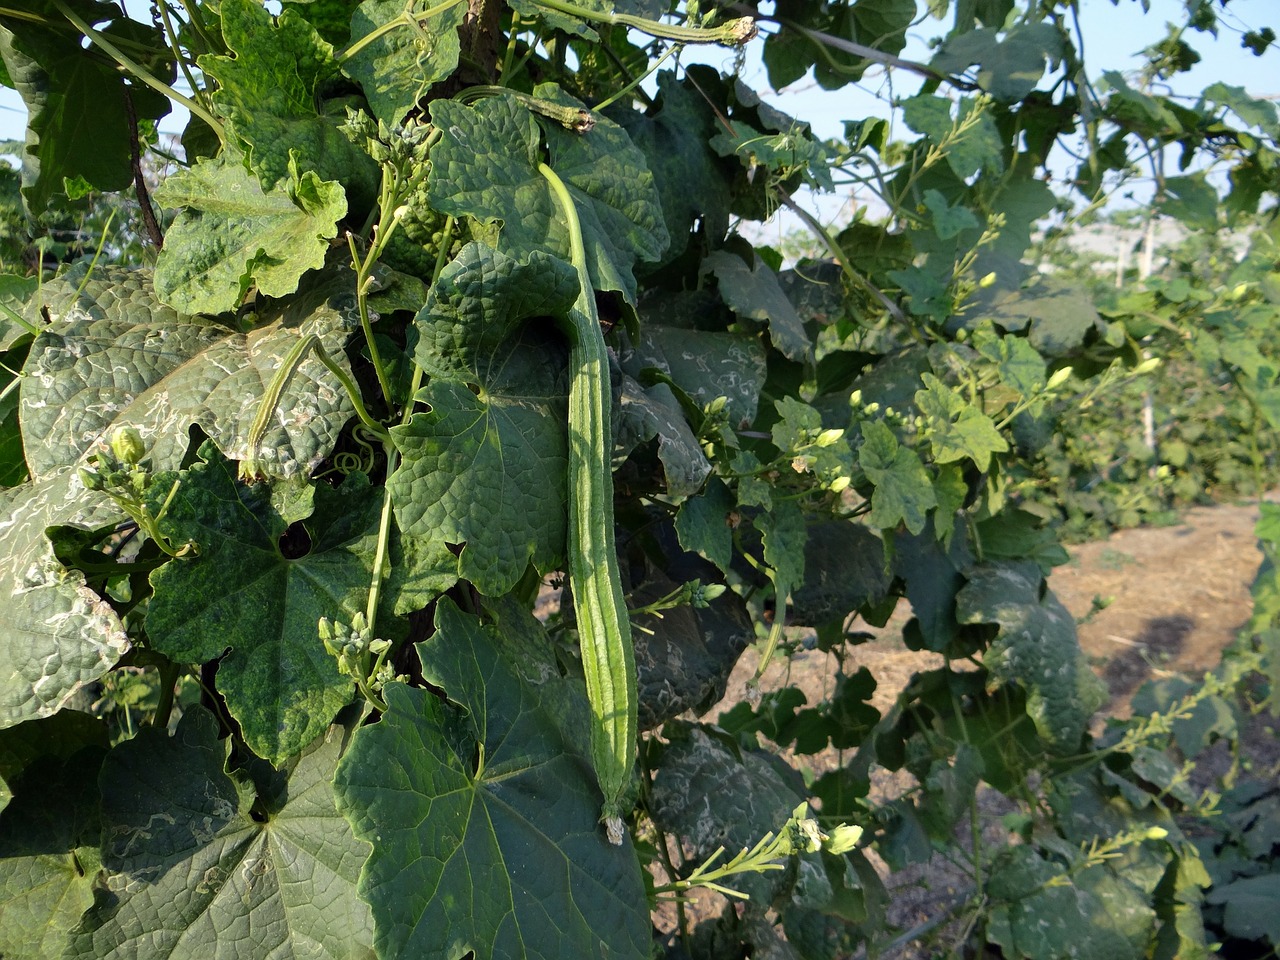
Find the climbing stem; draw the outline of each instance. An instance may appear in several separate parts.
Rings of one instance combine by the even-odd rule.
[[[754,19],[749,16],[740,17],[713,28],[703,28],[669,24],[629,14],[609,13],[584,7],[565,0],[534,0],[536,5],[580,19],[615,26],[625,26],[655,37],[672,40],[681,43],[712,43],[735,47],[744,45],[756,36],[757,28]]]

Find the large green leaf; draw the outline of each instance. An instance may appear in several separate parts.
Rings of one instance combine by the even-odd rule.
[[[766,352],[758,337],[744,333],[684,329],[648,321],[648,315],[661,319],[663,300],[641,310],[646,320],[642,327],[640,338],[632,348],[622,352],[620,363],[624,371],[640,379],[647,368],[653,368],[666,375],[696,403],[703,407],[722,396],[726,398],[725,408],[732,426],[743,430],[754,421],[760,394],[766,378]]]
[[[797,584],[792,596],[793,610],[790,622],[815,626],[833,622],[842,624],[851,613],[865,604],[881,602],[888,593],[891,575],[887,567],[884,542],[865,526],[857,522],[838,520],[809,526],[805,554],[803,583]]]
[[[198,61],[202,70],[219,83],[212,99],[220,112],[228,118],[228,131],[244,144],[248,163],[268,192],[285,179],[298,180],[300,171],[314,171],[319,180],[341,181],[358,198],[369,192],[377,175],[375,163],[339,130],[332,119],[320,113],[320,95],[325,84],[339,74],[333,48],[306,19],[290,9],[275,18],[256,0],[221,0],[221,32],[233,56],[204,56]]]
[[[237,483],[234,466],[206,444],[200,451],[205,461],[178,475],[159,474],[153,486],[157,513],[174,479],[181,481],[159,526],[174,543],[197,542],[199,555],[164,565],[150,575],[154,591],[145,623],[151,646],[179,662],[204,662],[221,657],[216,684],[252,749],[273,762],[289,757],[321,733],[352,694],[352,686],[318,640],[317,626],[321,616],[349,623],[354,614],[365,609],[376,547],[381,495],[360,473],[351,475],[336,489],[320,483],[315,489],[315,513],[302,522],[307,548],[303,556],[285,556],[280,544],[287,525],[272,503],[270,485]]]
[[[300,336],[314,334],[339,365],[349,365],[342,348],[356,322],[350,274],[341,273],[329,284],[312,287],[286,304],[265,307],[258,326],[244,334],[205,317],[184,317],[156,301],[147,272],[105,269],[82,281],[75,274],[46,284],[29,309],[28,318],[50,318],[32,347],[24,372],[21,419],[27,462],[34,476],[42,478],[79,462],[121,425],[133,425],[142,432],[154,469],[176,469],[186,453],[188,426],[195,423],[232,458],[252,461],[259,472],[279,477],[307,473],[330,452],[352,410],[351,401],[319,359],[308,353],[285,384],[261,442],[250,450],[251,428],[270,384]]]
[[[972,460],[979,470],[985,473],[989,467],[992,453],[1006,452],[1010,448],[990,417],[974,406],[932,374],[925,373],[922,377],[926,389],[918,391],[915,397],[918,407],[928,420],[928,437],[935,463],[950,463],[965,459]]]
[[[1002,948],[1005,956],[1025,960],[1054,960],[1067,956],[1090,960],[1136,960],[1149,955],[1146,951],[1154,923],[1154,913],[1142,892],[1101,866],[1077,872],[1061,885],[1046,885],[1057,878],[1066,879],[1060,867],[1043,859],[1034,849],[1025,846],[1008,848],[998,861],[990,880],[990,895],[995,902],[989,928],[990,939]]]
[[[900,444],[890,427],[880,421],[868,421],[861,425],[863,441],[858,451],[858,464],[875,487],[871,497],[872,509],[869,519],[873,526],[883,530],[892,529],[902,522],[913,535],[923,530],[929,510],[937,506],[937,499],[928,473],[915,451]]]
[[[1046,22],[1018,26],[1000,37],[995,29],[986,28],[973,30],[949,38],[934,56],[930,66],[939,73],[960,76],[974,63],[980,67],[977,76],[979,86],[999,101],[1014,102],[1023,99],[1035,89],[1044,73],[1047,59],[1051,69],[1059,63],[1064,53],[1062,35],[1055,25]]]
[[[86,490],[74,470],[68,469],[43,480],[0,492],[0,661],[6,666],[0,672],[0,728],[58,712],[80,688],[104,675],[129,648],[130,643],[113,608],[86,585],[80,572],[66,570],[57,560],[44,530],[58,523],[93,527],[115,520],[120,514],[104,496]]]
[[[627,375],[623,380],[615,427],[614,458],[625,457],[639,444],[658,438],[658,458],[662,464],[668,495],[680,497],[698,493],[712,468],[701,446],[685,418],[678,401],[669,387],[662,382],[646,388]]]
[[[356,896],[356,880],[368,849],[336,810],[331,781],[343,740],[340,729],[312,745],[294,764],[256,784],[233,779],[224,772],[229,740],[220,740],[217,722],[205,709],[196,706],[186,711],[173,737],[151,726],[107,755],[100,775],[106,884],[77,932],[68,958],[79,960],[149,960],[194,956],[214,960],[273,960],[305,956],[325,960],[372,960],[373,927],[369,907]]]
[[[0,815],[0,956],[24,960],[60,960],[79,917],[93,904],[100,834],[96,772],[106,750],[100,746],[90,746],[67,757],[43,756],[34,761],[13,782],[15,797]]]
[[[726,251],[718,251],[703,259],[701,269],[715,275],[724,301],[738,316],[766,323],[774,347],[790,359],[800,361],[812,360],[812,346],[801,319],[779,284],[777,274],[758,258],[751,267],[739,257]]]
[[[401,531],[408,537],[466,545],[457,560],[457,573],[494,597],[511,589],[531,561],[540,571],[553,568],[563,557],[566,518],[567,414],[564,344],[543,327],[526,322],[528,317],[562,312],[576,295],[576,277],[565,263],[536,252],[523,264],[480,244],[469,245],[443,273],[415,322],[420,335],[415,359],[433,376],[416,398],[431,408],[391,431],[404,462],[387,481]]]
[[[17,6],[34,19],[0,12],[0,57],[14,88],[20,93],[28,112],[26,144],[22,157],[22,196],[32,214],[43,214],[53,196],[65,192],[65,181],[83,181],[102,191],[124,190],[133,180],[129,139],[132,126],[125,100],[130,96],[137,118],[156,121],[170,111],[168,99],[127,78],[106,56],[94,49],[85,50],[83,37],[48,0],[29,0]],[[72,0],[67,4],[79,17],[104,29],[121,28],[146,35],[133,37],[143,44],[162,46],[158,30],[123,18],[117,4],[85,0]]]
[[[443,137],[433,149],[428,198],[435,209],[458,216],[470,216],[487,224],[499,223],[498,248],[520,260],[535,251],[547,251],[569,261],[568,233],[556,201],[538,167],[541,160],[540,126],[533,115],[512,96],[494,96],[468,107],[455,100],[434,100],[430,117]],[[619,291],[634,304],[636,285],[632,270],[636,260],[657,260],[669,242],[652,173],[623,129],[601,117],[589,133],[571,133],[549,123],[545,131],[551,166],[570,189],[580,219],[592,282],[595,289]],[[538,88],[539,96],[574,104],[552,85]]]
[[[969,581],[956,596],[957,622],[999,624],[1000,632],[983,659],[994,684],[1017,683],[1027,694],[1027,710],[1042,737],[1053,748],[1060,751],[1076,750],[1092,716],[1105,700],[1105,690],[1088,665],[1080,649],[1073,617],[1046,586],[1040,568],[1035,562],[981,564],[965,572]]]
[[[460,2],[425,20],[417,17],[435,5],[428,0],[413,0],[407,6],[405,0],[364,0],[351,17],[353,43],[358,43],[395,20],[401,20],[399,27],[377,36],[343,62],[342,69],[345,74],[360,83],[374,115],[390,127],[400,123],[432,86],[452,73],[457,65],[461,47],[457,30],[469,8]],[[406,16],[414,18],[414,27],[403,21]]]
[[[445,691],[449,703],[428,691],[393,683],[385,689],[388,710],[377,723],[360,729],[338,768],[335,786],[340,808],[375,849],[362,872],[359,891],[374,909],[378,955],[437,960],[459,960],[473,950],[476,957],[575,960],[586,957],[641,958],[649,956],[649,921],[638,863],[630,845],[612,846],[598,822],[600,795],[583,754],[584,733],[557,714],[568,702],[585,711],[581,693],[516,633],[542,630],[532,623],[503,635],[441,600],[436,612],[436,635],[418,646],[426,680]]]
[[[323,266],[330,240],[337,236],[337,223],[347,214],[347,202],[341,183],[321,180],[313,171],[299,172],[291,155],[287,162],[288,178],[265,190],[232,149],[227,149],[214,160],[204,160],[171,176],[155,193],[158,203],[184,208],[170,227],[156,267],[155,288],[160,299],[182,313],[220,313],[236,309],[252,285],[268,297],[284,297],[296,291],[303,273]]]
[[[651,116],[627,109],[612,114],[646,158],[649,167],[654,173],[665,223],[672,240],[663,260],[671,261],[685,250],[691,230],[699,218],[703,220],[707,236],[719,241],[728,231],[730,203],[729,180],[722,161],[707,145],[720,128],[712,107],[687,80],[679,81],[674,71],[663,71],[658,75],[659,107]]]

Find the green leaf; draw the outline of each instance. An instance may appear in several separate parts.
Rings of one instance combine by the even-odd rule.
[[[728,574],[732,557],[732,514],[735,505],[731,493],[719,477],[712,477],[702,493],[686,500],[679,508],[675,522],[680,546],[715,564],[723,573]]]
[[[1235,880],[1223,886],[1216,886],[1205,895],[1206,903],[1225,906],[1224,928],[1229,935],[1248,940],[1266,940],[1273,945],[1280,944],[1280,916],[1275,907],[1280,900],[1280,874],[1275,872]]]
[[[951,239],[966,230],[975,230],[980,228],[980,223],[971,210],[961,205],[952,206],[940,192],[934,189],[925,191],[923,202],[933,217],[933,228],[938,238],[944,240]]]
[[[217,721],[197,705],[186,710],[173,737],[152,726],[115,748],[106,758],[100,775],[107,884],[76,934],[70,960],[148,960],[197,955],[215,960],[304,956],[333,960],[372,960],[373,926],[369,907],[356,896],[356,880],[369,849],[337,812],[331,782],[343,739],[339,729],[312,745],[294,764],[256,785],[231,779],[225,772],[229,741],[220,739]]]
[[[426,373],[436,377],[458,377],[477,384],[499,377],[506,360],[505,344],[533,317],[563,315],[577,298],[578,282],[576,272],[565,262],[538,251],[519,261],[479,243],[470,243],[446,266],[414,320],[418,338],[414,359]]]
[[[899,286],[910,299],[909,308],[912,314],[923,317],[930,317],[939,322],[944,321],[952,314],[953,302],[949,295],[948,283],[929,270],[918,266],[913,265],[904,269],[888,271],[887,277]]]
[[[701,715],[723,699],[728,679],[743,650],[754,635],[745,601],[730,589],[704,605],[685,604],[656,615],[633,616],[633,639],[637,674],[639,730],[650,730],[689,710]],[[626,584],[629,605],[634,609],[666,597],[693,579],[709,585],[720,579],[712,566],[692,553],[682,553],[670,539],[670,527],[666,525],[649,530],[662,545],[662,555],[654,561],[645,556],[641,573],[637,575],[637,563],[630,564],[630,583]]]
[[[809,527],[805,550],[804,579],[794,590],[792,623],[816,626],[833,622],[842,624],[849,614],[866,604],[879,602],[887,596],[891,578],[886,562],[884,542],[866,527],[854,521],[832,521]]]
[[[50,320],[32,347],[24,372],[21,418],[28,463],[34,476],[43,478],[81,461],[85,454],[104,444],[113,430],[126,424],[140,429],[154,469],[177,469],[187,451],[188,426],[195,423],[233,459],[253,460],[264,474],[286,476],[309,473],[332,449],[353,408],[346,393],[314,354],[307,354],[281,391],[276,411],[257,449],[249,449],[250,433],[264,395],[299,336],[314,333],[339,366],[350,367],[342,348],[356,322],[352,275],[341,270],[327,283],[310,287],[286,304],[264,306],[258,327],[242,334],[205,317],[184,317],[157,302],[146,272],[101,268],[85,282],[74,273],[44,285],[28,316],[47,314]]]
[[[525,322],[531,316],[561,312],[576,296],[576,279],[567,264],[536,252],[523,264],[479,244],[472,244],[445,270],[415,322],[420,335],[415,358],[432,377],[416,398],[430,407],[391,432],[404,461],[387,483],[401,531],[408,537],[466,545],[457,559],[456,572],[490,597],[503,594],[517,582],[530,562],[543,571],[553,569],[563,559],[566,516],[567,412],[564,344],[543,327]]]
[[[929,65],[941,74],[960,75],[976,64],[980,67],[977,76],[978,85],[1000,102],[1012,103],[1024,99],[1035,89],[1044,73],[1047,59],[1050,69],[1055,69],[1064,54],[1062,34],[1052,23],[1035,23],[1017,26],[1000,37],[996,29],[983,28],[952,36],[941,47]]]
[[[1275,104],[1265,99],[1254,98],[1242,87],[1229,85],[1219,82],[1206,86],[1201,95],[1204,100],[1229,108],[1248,126],[1258,128],[1274,140],[1280,139],[1280,122]]]
[[[803,362],[812,360],[812,346],[801,319],[779,284],[777,274],[757,257],[752,267],[734,254],[720,250],[704,258],[700,270],[714,274],[725,302],[738,316],[766,323],[774,346],[790,359]]]
[[[805,549],[807,541],[807,532],[803,514],[795,500],[786,500],[774,504],[773,509],[759,514],[752,520],[762,536],[764,561],[776,574],[776,582],[788,592],[803,582],[805,571]]]
[[[1027,710],[1042,737],[1054,749],[1063,753],[1077,749],[1091,717],[1105,700],[1105,689],[1090,669],[1079,647],[1073,617],[1045,586],[1042,572],[1034,562],[982,564],[966,572],[969,581],[956,597],[958,622],[971,624],[990,623],[999,625],[1000,632],[983,660],[995,684],[1017,683],[1027,694]]]
[[[317,626],[321,616],[349,623],[354,614],[365,610],[376,548],[381,495],[361,474],[351,474],[336,490],[322,483],[315,488],[315,513],[303,523],[309,548],[303,556],[285,556],[280,546],[287,526],[271,506],[269,485],[237,483],[234,466],[206,444],[200,451],[205,461],[178,475],[159,474],[153,486],[156,513],[175,480],[181,480],[160,523],[161,531],[175,543],[197,542],[200,554],[164,565],[150,575],[154,591],[145,623],[151,646],[177,661],[200,663],[221,657],[216,684],[253,751],[274,763],[292,755],[325,730],[340,708],[352,699],[352,685],[318,640]]]
[[[27,327],[13,319],[9,312],[20,316],[24,313],[26,305],[42,285],[40,279],[34,276],[27,277],[4,273],[0,273],[0,351],[6,351],[12,348],[16,342],[29,334]]]
[[[932,374],[925,373],[922,378],[926,389],[916,392],[916,402],[921,411],[928,419],[928,436],[935,462],[942,464],[968,459],[973,461],[981,471],[987,472],[992,454],[1009,451],[1008,444],[987,415],[968,403],[958,394]]]
[[[405,0],[364,0],[351,17],[352,41],[358,43],[375,31],[398,19],[400,26],[370,42],[342,63],[343,72],[362,86],[374,116],[390,127],[398,125],[436,83],[450,75],[456,69],[461,48],[457,30],[467,12],[467,5],[459,2],[423,21],[418,15],[437,5],[427,0],[414,0],[406,6]],[[413,18],[413,27],[404,21],[406,17]]]
[[[1004,949],[1005,956],[1035,960],[1054,960],[1068,955],[1086,960],[1142,960],[1156,916],[1140,891],[1100,867],[1073,874],[1069,883],[1044,887],[1045,882],[1060,875],[1060,868],[1045,861],[1030,847],[1012,847],[991,878],[991,895],[1011,902],[998,904],[992,912],[991,939]]]
[[[12,782],[15,797],[0,815],[0,956],[36,960],[61,960],[68,945],[70,935],[94,899],[100,832],[95,775],[106,751],[100,746],[92,746],[66,757],[41,756]]]
[[[918,534],[924,527],[929,510],[938,505],[930,478],[919,457],[912,449],[901,446],[890,427],[880,421],[867,421],[861,427],[863,442],[858,451],[858,464],[875,487],[872,496],[872,509],[869,520],[873,527],[883,530],[893,529],[902,522],[912,534]]]
[[[83,180],[102,192],[126,189],[133,181],[129,139],[131,127],[125,96],[131,97],[139,120],[158,120],[169,112],[169,100],[132,81],[98,50],[85,48],[82,38],[49,0],[29,0],[19,6],[22,11],[34,15],[35,20],[0,14],[0,56],[13,86],[21,96],[28,112],[26,143],[22,156],[22,195],[29,212],[42,215],[55,195],[66,193],[65,182]],[[133,38],[148,46],[163,46],[159,31],[123,18],[117,4],[83,0],[73,0],[67,5],[83,19],[107,30],[122,23],[144,34]]]
[[[729,184],[721,159],[707,146],[720,127],[715,112],[688,79],[678,80],[674,70],[658,73],[658,109],[650,115],[627,109],[611,114],[643,154],[654,177],[661,203],[663,219],[672,240],[662,261],[671,262],[684,251],[696,221],[703,219],[707,236],[721,239],[728,231],[731,198]],[[696,68],[689,72],[696,76]]]
[[[485,224],[500,224],[497,249],[522,260],[535,251],[545,251],[569,262],[568,234],[547,182],[537,170],[541,158],[539,126],[534,116],[512,96],[494,96],[468,107],[454,100],[434,100],[430,117],[443,136],[433,149],[428,198],[433,208],[457,216],[471,216]],[[622,128],[600,117],[590,133],[571,133],[550,122],[545,129],[550,165],[568,186],[579,214],[592,284],[597,290],[620,291],[630,304],[635,302],[636,286],[632,270],[637,260],[657,261],[669,241],[651,171]],[[578,106],[552,85],[543,85],[535,92],[540,97]]]
[[[87,747],[101,747],[104,751],[109,745],[109,731],[105,722],[89,714],[68,708],[50,717],[25,722],[0,731],[0,777],[12,785],[27,767],[41,757],[67,758]]]
[[[339,807],[374,850],[361,874],[360,893],[374,911],[378,955],[452,960],[473,950],[476,957],[576,958],[605,956],[638,960],[649,956],[649,919],[636,856],[630,845],[611,846],[597,821],[601,798],[584,755],[585,734],[554,711],[569,701],[585,712],[583,693],[516,641],[462,613],[446,599],[437,606],[435,636],[418,646],[426,680],[447,692],[449,703],[424,690],[391,683],[385,690],[388,709],[378,723],[360,728],[338,768],[335,785]]]
[[[322,38],[307,20],[291,9],[274,18],[257,0],[221,0],[221,33],[233,56],[200,56],[199,67],[218,84],[213,96],[215,106],[227,119],[227,130],[244,145],[245,160],[270,196],[281,181],[303,183],[308,172],[316,183],[335,180],[347,185],[356,199],[373,192],[377,174],[376,164],[338,129],[334,121],[320,112],[321,90],[339,73],[332,46]],[[325,203],[346,202],[339,187],[335,195],[331,188]]]
[[[788,130],[765,133],[747,123],[736,119],[729,121],[727,131],[722,124],[709,145],[722,157],[736,157],[744,168],[753,172],[759,166],[771,171],[784,180],[798,174],[810,187],[829,192],[834,190],[830,172],[832,160],[824,144],[812,138],[807,124],[794,122]]]
[[[40,482],[0,491],[0,659],[6,666],[0,673],[0,728],[53,714],[63,708],[81,687],[103,676],[130,647],[130,641],[112,607],[86,585],[81,573],[67,570],[57,561],[45,532],[50,525],[71,524],[93,527],[116,520],[120,514],[105,496],[86,490],[74,470],[65,470]]]
[[[685,418],[679,402],[666,384],[660,383],[646,389],[630,377],[624,377],[614,440],[615,458],[627,456],[635,447],[656,437],[658,441],[658,456],[663,466],[668,495],[679,497],[695,494],[701,487],[712,469],[697,439]]]
[[[310,171],[299,174],[291,156],[288,161],[288,179],[266,191],[248,171],[230,148],[213,160],[201,160],[195,166],[175,173],[154,194],[159,203],[184,209],[170,227],[156,267],[155,284],[158,298],[180,312],[213,314],[235,310],[253,285],[265,296],[284,297],[296,291],[303,273],[323,267],[330,240],[337,236],[337,223],[347,214],[347,202],[341,183],[323,181]]]
[[[666,375],[700,406],[704,407],[721,396],[726,398],[726,409],[731,425],[739,429],[746,429],[755,419],[759,396],[766,378],[766,352],[758,337],[749,334],[685,329],[649,321],[649,316],[662,317],[661,301],[651,304],[646,299],[641,311],[644,320],[639,341],[620,356],[620,367],[639,380],[646,368],[654,368]]]
[[[1003,171],[1003,143],[991,115],[979,101],[967,97],[961,98],[957,119],[952,121],[950,100],[923,93],[902,101],[904,120],[913,131],[927,136],[937,144],[947,140],[950,148],[945,153],[946,162],[956,176],[964,180],[979,172],[998,174]]]

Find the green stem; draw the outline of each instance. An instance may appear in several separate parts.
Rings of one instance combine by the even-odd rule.
[[[386,494],[380,518],[378,536],[366,610],[371,636],[376,625],[376,616],[382,590],[389,564],[388,557],[393,510],[393,504],[390,496]],[[447,261],[447,253],[452,243],[455,219],[450,215],[445,222],[430,287],[435,287]],[[401,415],[401,425],[407,423],[412,415],[414,400],[423,379],[422,369],[415,360],[408,398]],[[387,458],[386,476],[390,477],[398,466],[398,452],[385,431],[381,431]],[[375,675],[386,656],[381,654],[373,669]]]
[[[683,44],[674,44],[659,58],[653,62],[645,73],[632,79],[626,86],[602,102],[596,105],[595,110],[601,112],[620,99],[627,95],[648,77],[654,73],[669,57],[683,49]]]
[[[158,6],[164,27],[165,36],[170,45],[170,49],[194,96],[200,89],[178,45],[177,34],[174,29],[167,2],[159,2]]]
[[[53,6],[86,37],[115,60],[136,79],[165,96],[183,105],[193,114],[205,121],[213,130],[224,147],[226,143],[221,123],[199,103],[183,95],[167,84],[154,77],[139,64],[120,51],[112,42],[74,13],[63,0],[52,0]]]
[[[103,227],[95,253],[84,276],[76,290],[77,299],[83,292],[93,274],[95,268],[100,259],[106,240],[107,234],[111,227],[117,211],[113,209],[108,216],[107,220]]]
[[[596,121],[590,110],[562,105],[501,86],[473,86],[460,92],[455,99],[463,103],[471,103],[486,97],[505,95],[513,97],[530,111],[548,117],[568,129],[578,133],[588,133],[594,126]]]
[[[375,41],[401,27],[418,28],[432,18],[460,4],[464,0],[447,0],[420,13],[412,14],[407,11],[387,22],[380,25],[336,55],[335,59],[341,64],[346,62],[358,54]]]
[[[744,45],[756,36],[758,31],[754,19],[749,16],[740,17],[715,28],[699,28],[668,24],[632,15],[608,13],[580,6],[565,0],[533,0],[536,5],[580,19],[612,26],[625,26],[649,35],[682,43],[712,43],[735,47]]]
[[[160,683],[159,698],[151,726],[163,729],[168,726],[174,700],[176,684],[183,670],[178,664],[171,662],[159,665]]]
[[[357,275],[357,301],[360,324],[369,350],[370,358],[376,374],[387,409],[393,409],[393,392],[372,331],[367,300],[367,290],[371,267],[375,259],[372,247],[369,256],[362,260],[359,256],[354,235],[348,232],[347,236],[352,258],[352,265]]]

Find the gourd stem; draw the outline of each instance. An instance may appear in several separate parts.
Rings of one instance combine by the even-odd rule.
[[[583,20],[610,25],[626,26],[651,36],[672,40],[682,43],[713,43],[729,46],[743,46],[757,35],[757,29],[753,17],[745,16],[727,22],[716,28],[703,28],[675,25],[627,14],[609,13],[580,6],[565,0],[534,0],[536,5]]]

